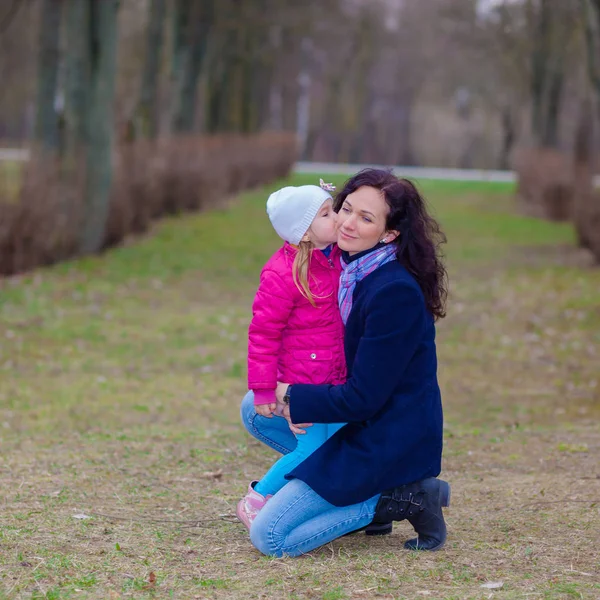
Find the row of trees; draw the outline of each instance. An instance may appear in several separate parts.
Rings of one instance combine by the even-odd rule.
[[[117,92],[117,119],[121,135],[150,137],[171,132],[259,131],[266,128],[297,133],[304,158],[396,164],[432,163],[507,168],[515,144],[536,142],[548,147],[571,148],[579,99],[585,91],[584,68],[586,27],[579,0],[508,0],[485,4],[476,0],[330,0],[302,4],[273,0],[127,0],[117,9],[118,1],[23,0],[5,35],[0,69],[10,91],[0,102],[8,108],[4,128],[24,120],[8,118],[22,113],[34,68],[22,68],[34,47],[39,51],[39,98],[47,100],[44,114],[38,116],[52,145],[69,135],[51,124],[56,103],[68,118],[72,75],[79,67],[80,77],[111,77]],[[103,63],[102,73],[85,68],[85,49],[76,38],[86,28],[77,25],[92,18],[91,41],[118,54],[116,64]],[[32,44],[26,29],[40,20],[38,44]],[[454,146],[445,156],[435,150],[441,143]],[[60,40],[61,12],[65,36]],[[79,57],[71,64],[66,55]]]
[[[249,56],[241,60],[241,51],[254,45],[257,33],[237,15],[233,21],[228,17],[244,4],[237,0],[159,0],[120,2],[116,0],[15,0],[6,16],[0,13],[0,29],[12,34],[1,42],[12,49],[10,56],[0,53],[1,70],[10,77],[6,87],[9,105],[14,96],[32,97],[31,160],[21,169],[0,164],[0,273],[8,274],[78,254],[95,253],[122,240],[128,233],[145,231],[150,220],[164,214],[214,205],[215,200],[286,175],[297,156],[293,136],[259,134],[263,126],[257,114],[257,87]],[[228,32],[228,45],[214,49],[218,40],[210,34],[216,25]],[[35,58],[34,66],[22,60],[17,73],[7,68],[12,59]],[[10,78],[27,79],[30,85],[12,88]],[[199,104],[205,106],[205,116],[199,124]],[[208,48],[212,44],[213,61],[207,63]],[[18,103],[10,107],[18,113]]]
[[[47,99],[43,116],[37,113],[50,144],[67,143],[73,78],[110,77],[117,91],[116,116],[120,135],[138,138],[176,132],[250,132],[269,128],[298,134],[303,158],[397,164],[436,163],[463,166],[507,167],[515,143],[537,139],[550,146],[571,144],[574,103],[566,96],[576,97],[581,92],[584,29],[578,0],[505,0],[482,12],[478,0],[330,0],[302,4],[273,0],[136,0],[104,2],[60,0],[23,0],[4,37],[0,71],[10,90],[0,101],[0,127],[22,133],[24,108],[32,98],[30,80],[38,71],[38,99]],[[116,61],[103,63],[100,72],[85,57],[86,49],[77,38],[85,29],[101,53],[112,46]],[[53,125],[53,110],[65,114],[65,129]],[[40,22],[38,40],[33,44],[27,29]],[[38,48],[39,70],[28,60],[34,48]],[[454,146],[444,156],[436,149],[441,145]],[[92,18],[91,28],[77,25]]]
[[[102,243],[98,224],[105,220],[112,175],[111,149],[114,144],[197,134],[250,134],[265,130],[286,131],[296,135],[301,156],[307,159],[396,164],[436,164],[507,168],[513,165],[518,145],[573,156],[578,121],[596,78],[596,0],[506,0],[493,3],[474,0],[329,0],[303,4],[272,0],[60,0],[15,0],[1,22],[0,75],[7,91],[0,99],[0,134],[18,136],[31,128],[41,146],[62,156],[62,169],[66,174],[86,164],[86,200],[90,217],[81,231],[81,250],[92,251]],[[536,157],[520,162],[542,164]]]
[[[511,8],[512,12],[520,9],[523,23],[533,19],[532,37],[530,41],[531,59],[527,65],[525,81],[529,81],[528,96],[530,100],[530,144],[514,153],[513,159],[519,176],[518,195],[524,209],[531,214],[557,220],[573,220],[580,246],[591,251],[600,262],[600,195],[595,191],[594,177],[597,167],[598,140],[595,132],[600,106],[600,0],[578,0],[574,2],[561,2],[557,0],[540,0],[526,2]],[[561,122],[561,115],[569,118]]]

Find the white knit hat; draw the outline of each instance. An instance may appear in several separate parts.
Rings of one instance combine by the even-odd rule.
[[[311,224],[317,213],[325,201],[332,198],[329,192],[316,185],[305,185],[297,187],[291,186],[285,187],[271,194],[268,199],[266,207],[269,218],[275,230],[280,237],[291,244],[298,245]]]

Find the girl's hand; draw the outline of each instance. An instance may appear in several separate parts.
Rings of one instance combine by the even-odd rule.
[[[271,403],[269,404],[255,405],[255,409],[256,413],[260,415],[271,419],[276,409],[276,403]]]

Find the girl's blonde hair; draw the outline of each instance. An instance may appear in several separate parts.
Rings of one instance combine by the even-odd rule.
[[[316,306],[315,298],[310,289],[309,278],[309,268],[311,256],[315,246],[309,241],[300,241],[298,248],[292,267],[292,271],[293,281],[303,297],[309,300],[312,306]]]

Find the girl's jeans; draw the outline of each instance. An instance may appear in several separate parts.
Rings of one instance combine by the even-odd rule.
[[[297,479],[293,479],[285,484],[267,503],[253,522],[250,533],[250,538],[254,546],[264,554],[274,556],[299,556],[350,532],[365,526],[372,521],[379,495],[357,504],[343,507],[337,507],[324,500],[305,483]],[[288,454],[296,448],[297,441],[284,418],[275,416],[268,418],[257,415],[254,409],[253,396],[250,391],[243,400],[241,407],[242,422],[251,435],[272,448],[284,454]]]
[[[289,482],[284,477],[303,461],[345,424],[316,424],[305,429],[307,433],[295,436],[295,447],[276,461],[266,474],[254,486],[254,490],[263,496],[274,495]],[[282,420],[280,417],[273,417],[279,425]],[[257,415],[262,421],[264,417]]]

